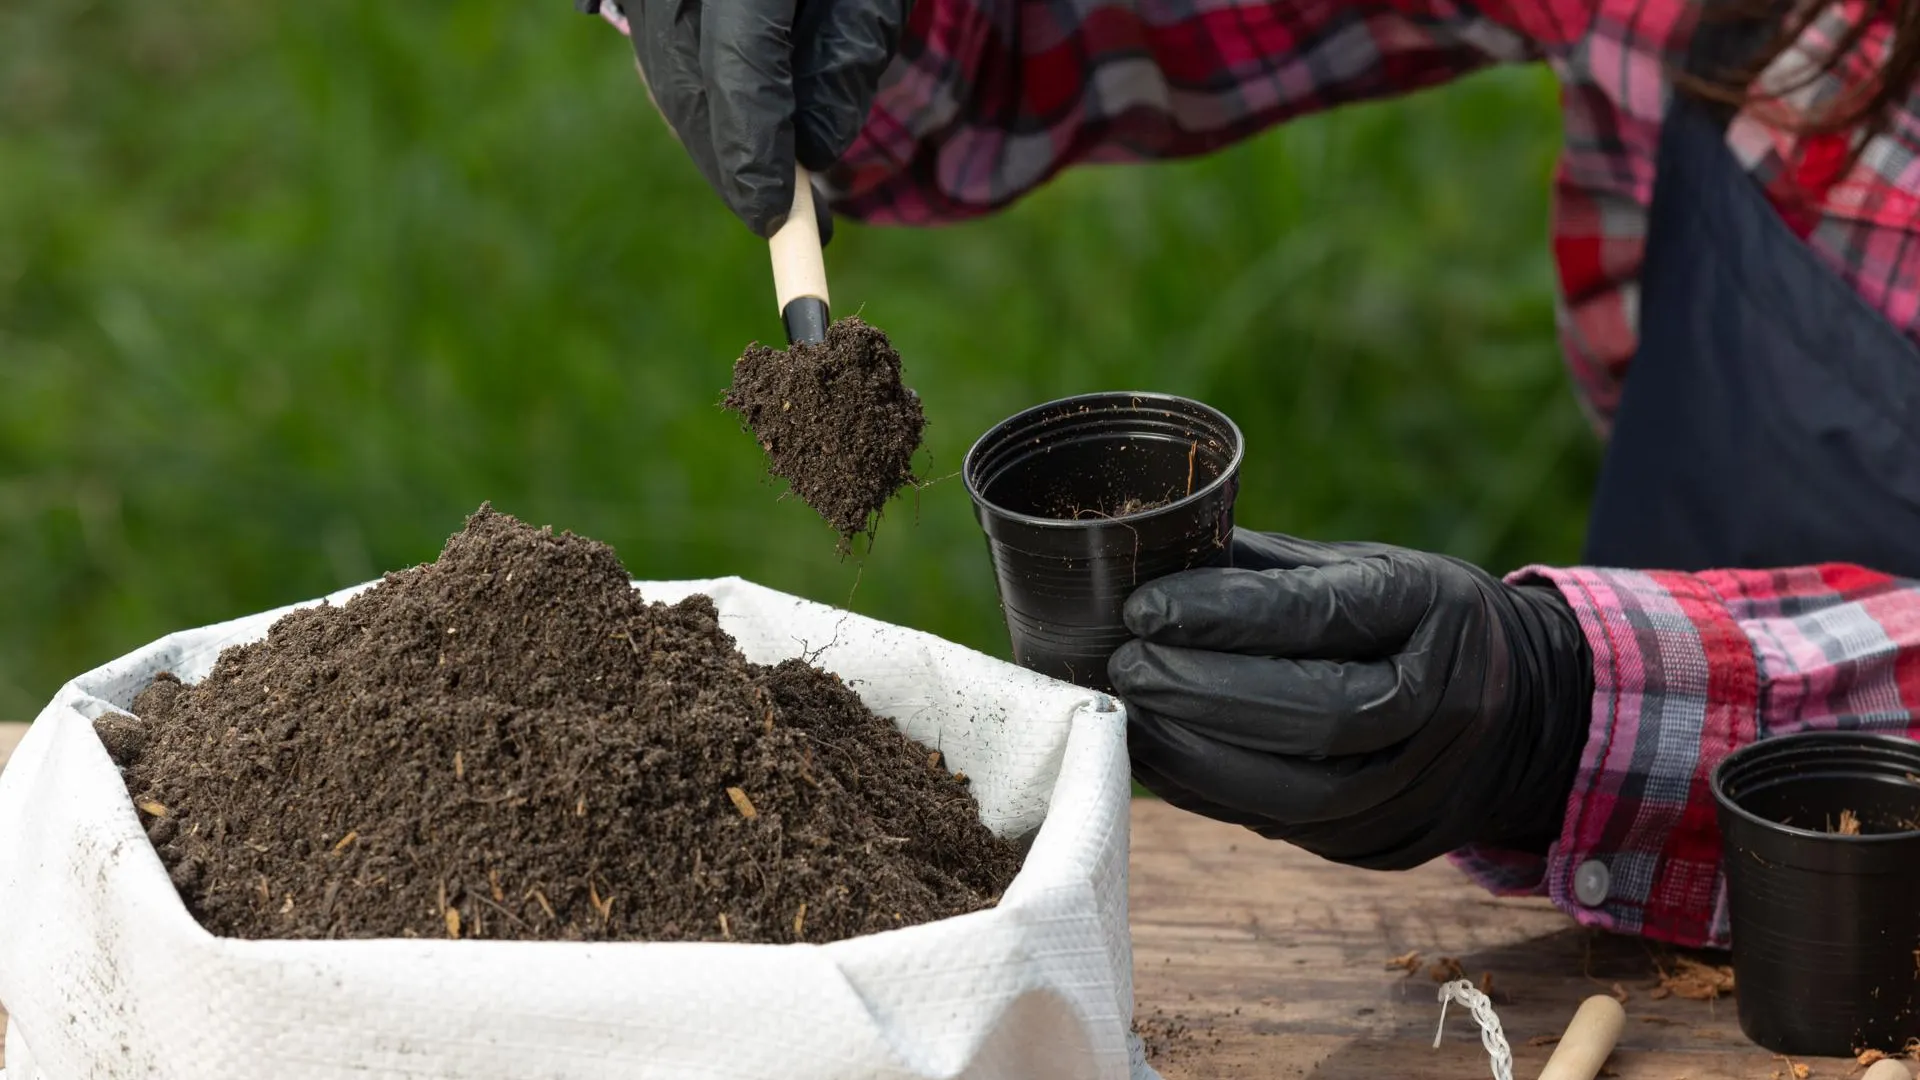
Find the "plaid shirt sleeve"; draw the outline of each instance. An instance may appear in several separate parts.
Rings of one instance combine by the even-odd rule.
[[[1482,884],[1500,895],[1542,895],[1586,925],[1687,946],[1725,947],[1729,936],[1711,772],[1730,751],[1758,739],[1812,729],[1875,730],[1920,735],[1920,584],[1849,566],[1828,565],[1782,570],[1689,574],[1583,569],[1528,569],[1514,578],[1552,581],[1573,606],[1594,653],[1595,690],[1591,729],[1558,840],[1545,858],[1488,850],[1463,850],[1453,860]],[[1606,899],[1588,906],[1575,895],[1575,873],[1591,861],[1607,868]]]
[[[1288,119],[1347,103],[1396,95],[1444,82],[1493,63],[1535,61],[1573,43],[1591,19],[1593,0],[920,0],[860,138],[826,178],[836,213],[875,224],[937,224],[983,215],[1007,206],[1071,165],[1181,158],[1219,149]]]

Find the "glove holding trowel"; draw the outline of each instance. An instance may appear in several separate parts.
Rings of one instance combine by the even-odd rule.
[[[901,488],[915,482],[911,464],[926,422],[917,397],[901,383],[899,357],[881,331],[854,318],[833,322],[822,251],[832,232],[831,215],[811,173],[831,166],[853,144],[899,40],[909,0],[830,0],[797,8],[794,0],[675,0],[634,0],[624,7],[608,0],[575,0],[579,10],[604,17],[628,35],[651,99],[705,179],[737,217],[769,242],[776,296],[789,348],[781,351],[755,343],[739,358],[724,404],[739,414],[769,457],[769,467],[839,532],[843,549],[861,532],[872,534],[883,506]]]

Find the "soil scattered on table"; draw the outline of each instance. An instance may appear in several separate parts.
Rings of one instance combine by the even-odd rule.
[[[902,384],[900,359],[883,332],[853,316],[834,322],[821,344],[797,344],[782,350],[754,343],[738,360],[723,405],[738,414],[768,456],[770,473],[780,478],[839,533],[843,551],[858,533],[871,535],[883,507],[895,493],[914,480],[911,460],[921,444],[926,420],[919,400]]]
[[[1425,972],[1434,983],[1443,983],[1466,979],[1467,975],[1462,963],[1458,958],[1441,956],[1429,965],[1425,963],[1420,952],[1415,950],[1387,959],[1384,963],[1385,970],[1400,970],[1410,977]],[[1474,984],[1479,991],[1491,996],[1495,977],[1491,971],[1482,973]]]
[[[1157,1007],[1144,1016],[1136,1017],[1134,1030],[1141,1037],[1147,1058],[1151,1061],[1167,1062],[1180,1060],[1204,1049],[1212,1026],[1206,1025],[1196,1028],[1195,1023],[1183,1014],[1170,1014]],[[1221,1041],[1218,1036],[1211,1036],[1211,1045],[1218,1046]]]
[[[395,573],[343,605],[303,608],[277,621],[264,640],[225,650],[206,679],[190,687],[163,673],[133,701],[133,717],[109,713],[97,725],[162,860],[192,913],[214,934],[244,938],[428,937],[593,940],[824,942],[960,914],[994,904],[1019,869],[1018,849],[985,829],[963,778],[867,708],[841,680],[798,659],[763,667],[743,658],[705,595],[669,605],[645,601],[610,548],[593,540],[531,527],[483,505],[432,563]]]
[[[1726,965],[1713,965],[1688,957],[1678,957],[1671,970],[1661,965],[1658,982],[1649,995],[1659,1001],[1669,996],[1698,1001],[1712,1001],[1735,993],[1735,981],[1733,969]]]
[[[1856,1051],[1855,1060],[1857,1065],[1863,1068],[1872,1066],[1883,1060],[1905,1061],[1920,1060],[1920,1039],[1909,1039],[1900,1051],[1890,1053],[1876,1049],[1864,1049]]]

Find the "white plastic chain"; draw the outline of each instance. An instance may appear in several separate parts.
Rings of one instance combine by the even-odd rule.
[[[1440,989],[1438,997],[1441,1007],[1440,1020],[1433,1045],[1435,1049],[1440,1048],[1448,1004],[1456,1001],[1468,1009],[1480,1027],[1482,1042],[1491,1059],[1492,1071],[1495,1080],[1512,1080],[1513,1065],[1511,1052],[1490,1000],[1469,981],[1459,980],[1444,984]]]

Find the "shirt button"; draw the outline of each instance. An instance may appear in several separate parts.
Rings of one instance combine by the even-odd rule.
[[[1574,893],[1577,901],[1588,908],[1598,906],[1607,899],[1610,882],[1610,874],[1605,864],[1597,860],[1587,860],[1577,868],[1574,878]]]

